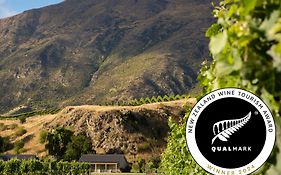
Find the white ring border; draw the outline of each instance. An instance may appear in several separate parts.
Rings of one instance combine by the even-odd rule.
[[[238,174],[241,175],[246,175],[251,173],[255,171],[263,165],[266,161],[270,155],[273,149],[275,143],[276,131],[274,120],[271,112],[266,104],[258,97],[254,94],[245,90],[237,88],[225,88],[217,90],[216,90],[206,95],[197,102],[190,113],[187,121],[186,130],[186,140],[188,149],[191,155],[198,164],[206,171],[212,174],[214,174],[214,172],[209,171],[207,167],[209,165],[213,166],[213,167],[227,172],[228,171],[232,171],[237,172],[240,170],[246,169],[249,166],[254,165],[255,168],[245,173]],[[219,167],[213,164],[206,159],[201,153],[197,145],[195,137],[195,128],[193,128],[193,132],[192,134],[188,133],[188,123],[190,122],[191,118],[194,120],[194,125],[192,126],[196,126],[198,118],[197,116],[195,120],[194,117],[191,117],[192,114],[198,105],[200,105],[200,102],[203,101],[213,94],[217,96],[216,97],[213,101],[212,99],[211,102],[221,99],[230,97],[234,97],[242,99],[247,101],[250,103],[258,109],[259,112],[262,116],[266,125],[266,137],[265,144],[261,152],[257,157],[257,158],[248,164],[244,166],[239,168],[235,168],[231,169]],[[218,97],[217,94],[218,93],[222,91],[226,91],[227,90],[231,90],[244,92],[247,95],[251,95],[255,97],[259,102],[259,103],[263,104],[263,108],[261,109],[257,108],[254,102],[245,98],[235,95],[225,95],[221,97]],[[262,109],[267,111],[269,115],[271,121],[273,125],[272,129],[274,130],[270,133],[268,130],[267,120],[266,120],[264,115]],[[209,101],[197,114],[199,117],[202,112],[210,103]]]

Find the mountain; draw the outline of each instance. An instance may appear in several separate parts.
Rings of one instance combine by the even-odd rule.
[[[93,104],[107,101],[124,100],[135,98],[167,94],[180,94],[185,93],[194,86],[201,62],[208,57],[208,45],[204,34],[212,21],[211,14],[210,0],[84,0],[66,0],[59,4],[28,11],[18,15],[0,20],[0,103],[0,112],[6,112],[20,106],[26,106],[35,109],[76,104]]]

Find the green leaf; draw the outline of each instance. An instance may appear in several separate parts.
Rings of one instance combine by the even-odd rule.
[[[238,6],[236,4],[232,4],[234,5],[231,5],[228,13],[227,12],[227,16],[228,18],[232,16],[236,13],[238,12]]]
[[[206,33],[206,37],[210,37],[210,42],[209,47],[214,61],[210,64],[203,64],[198,79],[202,86],[202,95],[218,88],[230,87],[234,87],[246,89],[258,95],[263,99],[270,108],[276,120],[276,125],[277,133],[281,134],[281,123],[280,119],[281,109],[281,83],[280,79],[281,75],[281,21],[280,0],[222,0],[217,8],[215,6],[214,15],[218,22],[212,25]],[[190,153],[186,150],[186,146],[183,142],[184,134],[184,125],[176,123],[169,123],[172,131],[169,139],[167,148],[163,156],[163,161],[162,165],[167,175],[182,174],[206,174],[196,163],[191,157]],[[279,134],[276,138],[276,148],[273,152],[270,159],[268,159],[265,165],[260,168],[256,175],[269,174],[281,175],[281,154],[276,150],[281,150],[281,138]],[[200,99],[199,95],[196,99]]]
[[[221,25],[217,24],[212,24],[212,25],[207,31],[205,35],[207,37],[209,37],[214,36],[218,34],[221,27]]]
[[[267,52],[273,59],[273,67],[276,68],[277,71],[281,72],[281,43],[280,43],[276,45],[273,45],[269,51]]]
[[[243,3],[245,13],[248,14],[255,8],[257,1],[258,0],[242,0],[242,5]]]
[[[215,55],[221,52],[224,48],[227,42],[227,33],[228,32],[224,31],[223,32],[211,37],[210,45],[209,45],[211,53],[214,55]]]
[[[261,25],[260,28],[260,30],[262,30],[268,33],[270,30],[276,23],[279,18],[280,12],[277,10],[272,12],[270,17],[269,19],[265,19]]]

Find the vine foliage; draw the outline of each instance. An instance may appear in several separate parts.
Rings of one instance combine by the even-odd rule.
[[[51,161],[45,161],[34,159],[27,160],[11,159],[12,160],[4,161],[0,160],[0,174],[3,175],[56,175],[60,174],[71,175],[87,175],[89,174],[90,164],[83,163],[77,162],[73,162]]]
[[[265,165],[255,174],[281,174],[281,153],[278,151],[281,149],[280,130],[281,124],[280,120],[281,96],[281,0],[223,0],[215,8],[213,12],[214,16],[218,21],[210,27],[205,35],[210,38],[209,47],[213,60],[210,64],[206,61],[202,63],[202,67],[198,79],[203,89],[202,95],[214,90],[221,88],[232,87],[242,88],[250,91],[261,97],[270,108],[273,114],[276,123],[277,133],[277,139],[275,149]],[[164,174],[184,174],[181,172],[189,172],[197,174],[205,174],[206,172],[199,168],[186,150],[185,142],[181,141],[185,138],[185,134],[184,130],[185,126],[185,121],[181,124],[171,123],[172,132],[168,142],[168,146],[163,156],[162,166]],[[178,164],[181,164],[180,169]]]

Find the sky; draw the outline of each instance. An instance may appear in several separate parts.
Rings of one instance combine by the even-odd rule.
[[[0,18],[3,18],[15,15],[27,10],[38,8],[58,3],[64,1],[62,0],[0,0]]]

